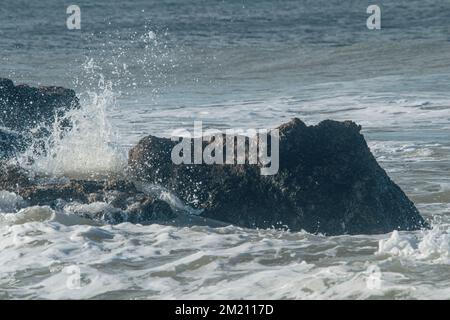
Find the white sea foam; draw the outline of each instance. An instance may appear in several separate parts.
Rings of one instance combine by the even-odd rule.
[[[2,292],[10,297],[57,298],[127,298],[150,299],[160,298],[173,299],[236,299],[240,298],[255,299],[306,299],[421,298],[449,298],[448,248],[448,233],[434,229],[424,233],[392,233],[392,235],[323,237],[311,235],[303,232],[295,233],[266,230],[249,230],[231,226],[213,229],[208,227],[177,227],[157,225],[142,226],[126,223],[118,225],[95,226],[79,224],[65,224],[58,221],[57,215],[46,220],[42,214],[37,220],[0,226],[0,263],[3,267],[0,279],[0,289],[15,278],[15,287]],[[73,270],[78,270],[80,277],[80,286],[76,290],[69,286]],[[40,277],[22,277],[26,270],[40,274]],[[429,282],[438,276],[441,281],[431,288]]]
[[[12,213],[4,215],[5,221],[16,225],[20,224],[24,224],[30,222],[41,222],[51,220],[55,216],[55,212],[51,208],[47,206],[31,206],[23,209],[16,213]]]
[[[21,207],[25,205],[23,198],[19,196],[14,193],[2,190],[0,190],[0,213],[8,213],[15,212]]]
[[[435,263],[450,264],[450,225],[437,225],[428,231],[424,231],[420,238],[417,235],[408,233],[399,233],[398,231],[394,231],[390,237],[379,241],[378,255],[386,254],[400,257],[423,260],[427,260]]]

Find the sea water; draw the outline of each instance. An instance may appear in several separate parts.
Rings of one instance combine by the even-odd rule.
[[[74,213],[80,210],[94,212],[108,209],[108,203],[79,204],[71,203],[57,210],[44,206],[28,207],[21,196],[0,190],[0,298],[67,298],[170,299],[185,298],[366,299],[450,298],[450,113],[450,3],[446,1],[383,1],[381,30],[368,30],[366,24],[368,3],[361,1],[232,1],[96,1],[78,0],[82,17],[81,30],[67,30],[65,9],[72,3],[54,0],[33,1],[18,0],[0,4],[0,75],[20,83],[64,86],[77,90],[82,108],[67,114],[74,122],[74,130],[62,137],[55,122],[51,137],[44,141],[49,152],[38,157],[29,150],[16,160],[35,176],[50,179],[86,178],[93,179],[121,172],[126,164],[126,151],[147,134],[168,136],[173,129],[191,128],[197,119],[210,128],[272,128],[296,116],[311,125],[325,119],[352,120],[363,126],[362,132],[379,163],[415,203],[422,215],[432,223],[432,230],[372,235],[326,237],[300,232],[246,229],[233,227],[138,225],[127,223],[116,225],[101,224],[80,218]]]

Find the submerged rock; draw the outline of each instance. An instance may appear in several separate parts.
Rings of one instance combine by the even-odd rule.
[[[306,126],[299,118],[280,126],[280,165],[278,173],[272,176],[264,176],[260,174],[260,165],[208,165],[204,164],[190,165],[183,164],[175,165],[171,160],[171,150],[178,143],[165,138],[150,136],[144,138],[129,152],[129,166],[131,175],[137,180],[160,184],[174,193],[189,206],[203,210],[201,216],[248,228],[288,228],[293,231],[302,229],[312,233],[322,233],[328,235],[351,234],[372,234],[385,233],[395,230],[415,230],[428,226],[414,205],[378,164],[368,147],[358,125],[350,121],[340,122],[326,120],[315,126]]]
[[[126,222],[144,224],[160,222],[167,222],[177,217],[177,213],[171,208],[169,204],[159,199],[153,195],[146,194],[137,190],[133,183],[121,180],[93,181],[75,180],[56,183],[35,183],[29,182],[16,189],[15,192],[23,198],[27,205],[36,206],[48,206],[57,210],[62,210],[66,209],[80,217],[100,222],[115,224]]]
[[[143,224],[150,224],[154,223],[177,226],[193,226],[206,225],[212,227],[222,227],[229,225],[218,221],[193,215],[182,206],[178,206],[177,201],[168,199],[164,190],[157,186],[118,179],[112,179],[95,181],[87,180],[80,180],[37,178],[30,178],[30,173],[18,166],[0,161],[0,191],[4,190],[15,193],[22,200],[21,207],[36,206],[52,209],[60,213],[74,214],[87,222],[103,224],[117,224],[125,222]]]
[[[79,102],[74,91],[60,87],[50,86],[37,88],[24,85],[16,85],[9,79],[0,78],[0,127],[5,128],[0,130],[0,148],[1,146],[0,158],[8,158],[17,151],[23,150],[31,141],[34,138],[38,138],[47,135],[49,132],[45,129],[51,126],[54,122],[56,117],[62,117],[68,110],[79,107]],[[60,124],[64,127],[70,127],[70,122],[64,121]],[[34,130],[38,127],[42,128],[39,130]],[[8,131],[14,132],[14,134],[8,133]]]

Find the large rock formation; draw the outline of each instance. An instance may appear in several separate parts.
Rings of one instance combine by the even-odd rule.
[[[23,85],[15,86],[11,80],[0,79],[0,190],[13,191],[21,195],[29,205],[49,205],[56,208],[62,202],[88,204],[100,201],[109,204],[109,208],[90,218],[117,223],[125,221],[145,223],[162,222],[182,218],[183,223],[195,224],[213,220],[250,228],[286,228],[330,235],[386,233],[395,230],[413,230],[427,226],[414,205],[376,162],[360,132],[360,127],[352,122],[325,121],[315,126],[307,126],[297,118],[280,127],[279,173],[271,176],[261,176],[261,164],[224,165],[188,164],[175,165],[171,158],[172,149],[177,143],[168,139],[149,136],[143,139],[130,151],[129,164],[130,181],[71,181],[58,184],[43,184],[29,179],[29,175],[18,167],[1,161],[26,147],[30,140],[46,134],[45,130],[36,132],[35,127],[46,127],[53,123],[56,116],[62,116],[68,109],[80,107],[74,91],[58,87],[48,87],[34,88]],[[171,191],[185,204],[201,212],[199,217],[179,215],[178,209],[169,206],[164,201],[137,188],[141,182],[159,185]]]
[[[359,126],[352,122],[324,121],[315,126],[307,126],[297,118],[280,127],[280,171],[274,176],[261,176],[260,171],[261,165],[209,165],[205,164],[189,165],[184,164],[176,165],[171,161],[171,152],[176,143],[169,139],[150,136],[144,138],[129,152],[129,162],[130,172],[134,179],[162,185],[174,193],[189,206],[203,210],[201,216],[248,228],[288,228],[293,231],[302,229],[314,233],[322,233],[327,235],[352,234],[370,234],[385,233],[394,230],[414,230],[427,226],[414,205],[378,164],[368,148]]]
[[[52,125],[56,116],[61,117],[67,110],[79,107],[79,103],[75,93],[73,90],[52,86],[36,88],[25,85],[16,85],[9,79],[0,78],[0,158],[8,157],[16,151],[25,148],[28,143],[35,137],[41,137],[49,132],[44,129]],[[70,124],[62,122],[63,127]],[[35,131],[36,127],[41,127],[41,130]]]

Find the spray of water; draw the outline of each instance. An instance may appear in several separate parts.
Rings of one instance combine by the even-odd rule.
[[[33,143],[18,159],[19,165],[28,169],[31,174],[39,177],[85,179],[94,179],[120,175],[126,164],[126,147],[121,147],[121,140],[111,124],[109,115],[116,109],[117,98],[135,94],[138,87],[144,88],[154,96],[158,94],[158,89],[167,86],[168,81],[166,77],[169,69],[175,68],[176,64],[164,40],[166,33],[157,34],[146,27],[145,32],[122,35],[115,33],[101,35],[107,39],[97,50],[88,50],[86,59],[80,68],[74,73],[73,86],[79,94],[80,108],[67,111],[63,117],[57,117],[51,127],[42,126],[35,128],[34,132],[50,132],[39,139],[36,134],[32,137]],[[120,116],[126,118],[126,113]],[[69,128],[64,124],[70,123]]]
[[[35,174],[40,176],[78,178],[91,179],[120,174],[126,163],[124,154],[116,142],[118,138],[108,119],[108,111],[115,106],[115,97],[111,82],[105,81],[104,77],[100,72],[92,59],[88,59],[83,65],[91,85],[96,90],[89,90],[80,95],[80,108],[68,111],[63,117],[56,117],[51,129],[47,128],[51,135],[42,139],[36,139],[30,148],[20,157],[19,162]],[[63,126],[64,122],[69,122],[71,127]]]

